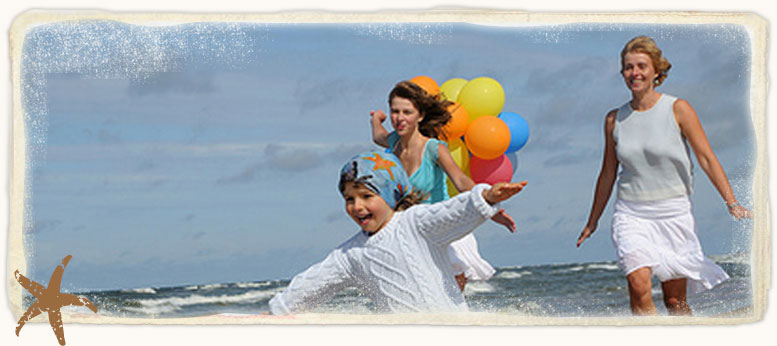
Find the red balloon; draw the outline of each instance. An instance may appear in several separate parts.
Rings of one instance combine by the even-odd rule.
[[[503,154],[497,158],[492,160],[485,160],[472,155],[470,161],[470,171],[471,177],[475,183],[485,183],[493,185],[498,182],[507,182],[511,181],[513,173],[512,165],[507,156]]]

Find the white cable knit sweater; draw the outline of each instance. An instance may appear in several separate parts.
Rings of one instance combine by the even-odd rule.
[[[395,213],[390,221],[378,232],[370,237],[360,232],[333,251],[321,262],[314,265],[294,277],[287,288],[273,297],[269,303],[272,313],[278,315],[305,311],[327,301],[343,288],[356,286],[372,299],[379,312],[440,312],[467,311],[466,303],[454,279],[446,249],[450,243],[466,235],[499,211],[498,205],[489,205],[482,196],[483,190],[490,187],[485,184],[479,184],[470,191],[462,193],[446,201],[429,205],[416,205],[404,211]]]

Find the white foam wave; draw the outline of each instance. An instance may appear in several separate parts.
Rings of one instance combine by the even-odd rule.
[[[271,282],[243,282],[239,283],[235,283],[236,287],[241,288],[257,288],[266,287],[272,284]]]
[[[464,294],[478,293],[489,292],[495,292],[496,288],[486,282],[480,281],[471,281],[466,284]]]
[[[749,253],[738,252],[740,253],[735,253],[719,255],[713,255],[708,257],[716,262],[721,263],[741,264],[748,265],[750,264],[750,260],[751,258]]]
[[[147,288],[143,288],[127,289],[121,291],[121,292],[128,293],[132,293],[151,294],[156,294],[157,292],[154,288],[148,287]]]
[[[586,266],[587,271],[588,270],[598,269],[605,270],[619,270],[619,266],[617,264],[609,263],[594,263]]]
[[[136,301],[143,306],[137,309],[142,312],[149,313],[160,313],[177,311],[186,306],[201,304],[226,304],[249,303],[253,303],[271,298],[278,290],[271,290],[269,291],[251,291],[236,295],[206,296],[195,294],[184,297],[170,297],[158,299],[143,299]],[[126,309],[131,310],[131,308]]]
[[[511,271],[504,271],[494,276],[495,278],[506,279],[515,279],[520,278],[527,275],[532,275],[533,273],[529,271],[523,271],[519,272]]]
[[[581,271],[585,269],[586,269],[586,267],[581,265],[577,265],[579,266],[575,266],[567,268],[555,270],[554,269],[553,273],[559,274],[575,272]]]

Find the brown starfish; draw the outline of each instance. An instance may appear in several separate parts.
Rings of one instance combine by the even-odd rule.
[[[14,273],[15,277],[18,282],[38,300],[30,306],[19,320],[16,329],[16,335],[19,336],[20,331],[26,322],[44,312],[48,313],[49,322],[58,340],[60,345],[65,345],[64,331],[60,309],[61,307],[70,305],[79,306],[85,306],[97,314],[97,308],[90,300],[71,294],[60,293],[61,280],[64,270],[72,256],[68,255],[62,261],[62,265],[58,266],[54,271],[49,282],[48,287],[44,288],[41,284],[31,280],[20,274],[17,269]]]

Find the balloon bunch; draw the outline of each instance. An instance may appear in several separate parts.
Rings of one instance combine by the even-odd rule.
[[[488,77],[479,77],[468,81],[461,78],[453,78],[439,85],[429,76],[418,76],[409,80],[421,87],[428,93],[433,95],[440,94],[443,98],[453,102],[449,109],[452,117],[443,129],[451,155],[458,166],[477,183],[509,182],[517,169],[517,152],[527,143],[529,136],[529,127],[525,119],[516,113],[502,111],[505,100],[504,90],[496,80]],[[451,197],[458,193],[451,181],[447,180],[448,191]]]

